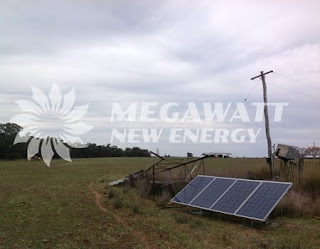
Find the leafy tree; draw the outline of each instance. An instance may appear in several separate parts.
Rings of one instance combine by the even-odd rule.
[[[26,156],[26,145],[24,144],[19,144],[13,145],[16,136],[22,129],[23,128],[14,123],[6,123],[4,124],[0,124],[0,158],[3,159],[15,159],[22,158]]]

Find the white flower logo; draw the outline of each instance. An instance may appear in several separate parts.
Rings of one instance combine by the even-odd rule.
[[[54,155],[54,151],[63,159],[71,162],[69,147],[80,148],[86,147],[81,139],[78,135],[84,134],[90,131],[93,127],[79,121],[86,113],[89,105],[75,106],[74,108],[75,94],[74,89],[73,89],[62,97],[61,91],[56,84],[52,84],[48,97],[38,88],[32,88],[34,102],[24,100],[16,101],[16,102],[24,113],[17,115],[10,120],[10,122],[16,123],[24,128],[17,134],[14,143],[25,143],[30,141],[27,150],[27,158],[29,160],[41,151],[41,155],[47,166],[50,166],[51,159]]]

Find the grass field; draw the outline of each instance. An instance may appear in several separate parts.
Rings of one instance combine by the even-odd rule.
[[[253,227],[246,225],[243,220],[218,215],[202,216],[189,214],[186,208],[170,208],[162,209],[157,205],[160,200],[142,199],[136,188],[110,187],[106,183],[148,166],[157,160],[153,158],[99,158],[97,159],[78,159],[70,163],[60,160],[56,160],[52,162],[51,168],[47,168],[42,161],[0,161],[0,248],[320,248],[320,220],[310,216],[293,217],[281,212],[281,205],[271,219],[272,223],[268,225],[257,225]],[[245,176],[248,171],[258,171],[266,165],[263,159],[209,159],[206,163],[207,172],[211,174],[234,176]],[[320,169],[319,161],[306,164],[306,175],[318,173]]]

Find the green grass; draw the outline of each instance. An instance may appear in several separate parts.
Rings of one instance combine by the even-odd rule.
[[[116,187],[109,187],[107,183],[148,166],[158,159],[152,158],[100,158],[98,159],[78,159],[70,163],[60,160],[53,161],[51,167],[47,168],[43,162],[22,160],[12,161],[0,161],[0,248],[227,248],[320,248],[320,221],[311,217],[297,218],[276,216],[271,220],[276,226],[266,225],[253,227],[244,225],[243,220],[236,220],[217,215],[209,216],[190,215],[187,208],[160,208],[154,200],[141,198],[137,189]],[[259,170],[264,164],[263,159],[229,159],[213,160],[209,159],[206,163],[207,171],[212,174],[221,175],[244,176],[249,171]],[[88,187],[90,183],[95,190],[102,195],[101,203],[103,210],[96,205],[95,196]],[[313,174],[309,173],[308,162],[306,166],[306,175]],[[314,182],[304,188],[312,187],[318,182]],[[309,166],[316,169],[317,165]]]

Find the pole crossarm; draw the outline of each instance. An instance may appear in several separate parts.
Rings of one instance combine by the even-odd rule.
[[[270,74],[268,73],[273,73],[273,70],[271,70],[265,73],[263,73],[251,78],[251,80],[253,80],[262,76],[263,75]]]

